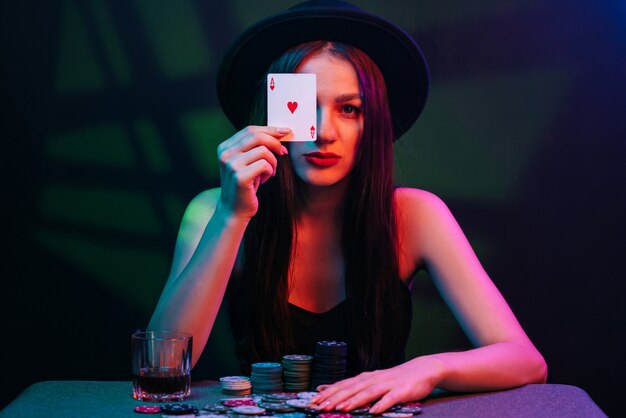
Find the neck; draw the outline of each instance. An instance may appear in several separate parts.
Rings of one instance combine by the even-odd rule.
[[[320,186],[302,185],[302,198],[300,214],[299,215],[300,221],[307,221],[314,222],[318,221],[331,222],[335,224],[340,223],[342,219],[344,206],[348,188],[350,183],[348,176],[332,186]]]

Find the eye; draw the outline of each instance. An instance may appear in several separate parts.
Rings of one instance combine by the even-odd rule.
[[[341,109],[343,113],[350,115],[358,115],[361,111],[361,109],[355,105],[347,104],[348,105],[343,105]]]

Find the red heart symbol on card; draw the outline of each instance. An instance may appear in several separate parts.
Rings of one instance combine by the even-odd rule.
[[[289,102],[288,101],[287,106],[291,112],[293,114],[297,108],[298,107],[298,103],[296,102]]]

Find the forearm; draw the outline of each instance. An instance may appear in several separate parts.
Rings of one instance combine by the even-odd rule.
[[[455,352],[435,354],[417,358],[407,362],[407,365],[415,364],[425,361],[433,362],[435,373],[435,386],[442,389],[461,392],[472,391],[484,391],[497,390],[515,387],[531,383],[545,383],[547,375],[547,368],[544,359],[530,343],[501,342],[462,352]]]
[[[163,292],[148,326],[149,329],[172,330],[190,333],[194,337],[193,350],[193,365],[197,361],[206,344],[223,298],[235,261],[240,244],[247,226],[247,221],[231,217],[218,208],[208,223],[196,250],[186,266],[178,276],[169,280]]]

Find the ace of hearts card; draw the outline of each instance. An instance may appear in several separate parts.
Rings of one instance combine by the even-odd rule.
[[[317,115],[316,74],[290,73],[269,73],[267,77],[267,126],[288,127],[293,132],[280,139],[282,141],[315,141],[317,137]]]

